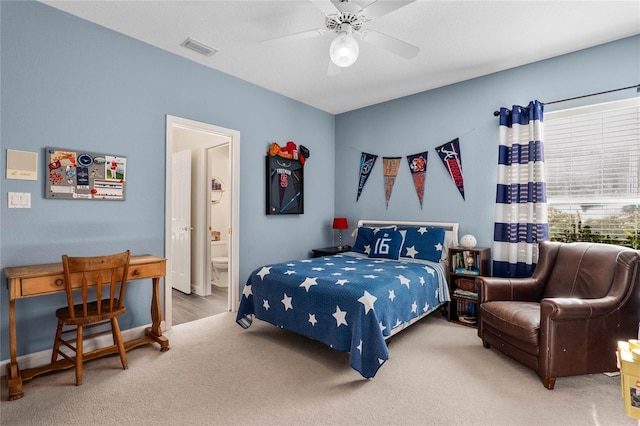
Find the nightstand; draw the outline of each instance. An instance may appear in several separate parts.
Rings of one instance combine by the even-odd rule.
[[[351,246],[344,246],[340,249],[336,246],[332,247],[327,247],[323,248],[315,249],[312,250],[313,256],[315,258],[324,256],[328,256],[335,255],[341,253],[346,252],[351,250]]]

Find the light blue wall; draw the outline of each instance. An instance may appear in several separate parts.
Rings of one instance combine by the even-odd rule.
[[[307,256],[309,249],[330,244],[333,236],[329,228],[334,213],[348,217],[352,226],[358,218],[460,221],[462,233],[474,233],[481,245],[491,245],[496,173],[497,121],[492,114],[495,109],[535,99],[547,101],[636,84],[640,75],[640,40],[638,36],[591,49],[339,115],[336,117],[35,2],[0,2],[1,58],[0,141],[3,155],[7,148],[40,152],[40,179],[36,182],[5,180],[4,155],[0,185],[0,267],[59,261],[61,252],[95,254],[129,248],[135,253],[164,254],[165,114],[169,114],[241,131],[240,246],[240,280],[243,284],[251,271],[260,264]],[[44,146],[53,146],[112,152],[128,156],[127,200],[123,202],[87,202],[44,199]],[[264,154],[271,140],[283,143],[291,139],[310,148],[311,157],[305,166],[305,215],[270,218],[264,215]],[[54,330],[54,309],[66,302],[58,296],[18,300],[19,355],[50,348]],[[384,206],[381,156],[403,156],[424,150],[430,150],[423,211],[419,208],[406,163],[402,164],[388,210]],[[456,137],[460,138],[467,201],[461,199],[433,148]],[[131,285],[127,297],[136,301],[122,322],[124,329],[148,323],[149,286]],[[355,203],[360,151],[375,153],[380,157],[359,202]],[[0,340],[2,344],[0,359],[8,359],[8,293],[4,284],[0,290]],[[32,192],[32,209],[7,209],[7,192]],[[627,91],[614,97],[634,96]]]
[[[308,256],[310,248],[329,245],[332,237],[329,225],[334,209],[334,116],[38,3],[1,1],[1,143],[2,177],[0,181],[0,267],[59,262],[61,253],[92,255],[129,249],[135,254],[149,253],[164,256],[165,180],[165,115],[169,114],[237,130],[241,132],[240,199],[240,279],[243,284],[251,271],[261,264]],[[47,177],[43,151],[47,145],[127,156],[127,200],[101,202],[44,199],[44,188]],[[305,166],[305,215],[274,217],[265,215],[264,156],[272,140],[283,144],[290,140],[308,147],[312,155]],[[31,353],[51,347],[55,330],[55,309],[67,303],[61,295],[17,301],[18,354]],[[37,151],[40,157],[38,182],[5,180],[5,149]],[[137,283],[127,289],[128,311],[120,326],[125,329],[149,323],[150,286]],[[3,274],[0,288],[2,359],[8,359],[8,293]],[[31,192],[32,209],[7,209],[7,192]]]
[[[640,84],[640,35],[608,44],[395,100],[342,114],[336,116],[336,215],[345,216],[353,223],[360,218],[373,219],[451,221],[460,222],[460,235],[471,233],[477,237],[478,245],[492,247],[494,208],[497,172],[498,120],[492,113],[502,106],[525,105],[532,99],[548,102]],[[459,137],[462,157],[466,200],[463,200],[433,148]],[[421,211],[405,156],[429,150],[424,205]],[[403,157],[388,209],[385,209],[382,156],[399,156]],[[380,155],[358,202],[356,202],[360,156],[362,151]],[[547,111],[638,95],[635,90],[625,90],[612,95],[592,97],[575,102],[549,105]]]

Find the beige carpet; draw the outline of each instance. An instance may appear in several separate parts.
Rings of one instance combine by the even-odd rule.
[[[534,373],[493,350],[484,349],[474,329],[449,323],[437,312],[394,337],[389,344],[391,357],[372,380],[366,380],[348,366],[348,355],[259,321],[246,331],[234,323],[234,314],[227,313],[175,327],[168,333],[172,350],[161,354],[154,345],[128,351],[129,370],[121,370],[117,356],[91,362],[86,365],[83,386],[75,387],[73,370],[39,377],[25,384],[25,398],[8,403],[6,381],[3,377],[0,423],[4,425],[31,424],[184,425],[229,424],[266,425],[322,424],[485,425],[637,425],[636,421],[626,416],[618,377],[611,378],[602,374],[558,379],[554,391],[546,390]]]

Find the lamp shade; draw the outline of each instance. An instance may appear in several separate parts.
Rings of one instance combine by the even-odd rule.
[[[333,223],[333,229],[347,229],[348,227],[348,225],[347,218],[341,217],[343,218],[334,218]]]

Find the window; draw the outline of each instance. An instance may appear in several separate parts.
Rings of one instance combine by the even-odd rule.
[[[547,113],[544,117],[544,139],[549,227],[550,239],[558,241],[587,241],[619,244],[640,249],[640,98],[624,100]]]

